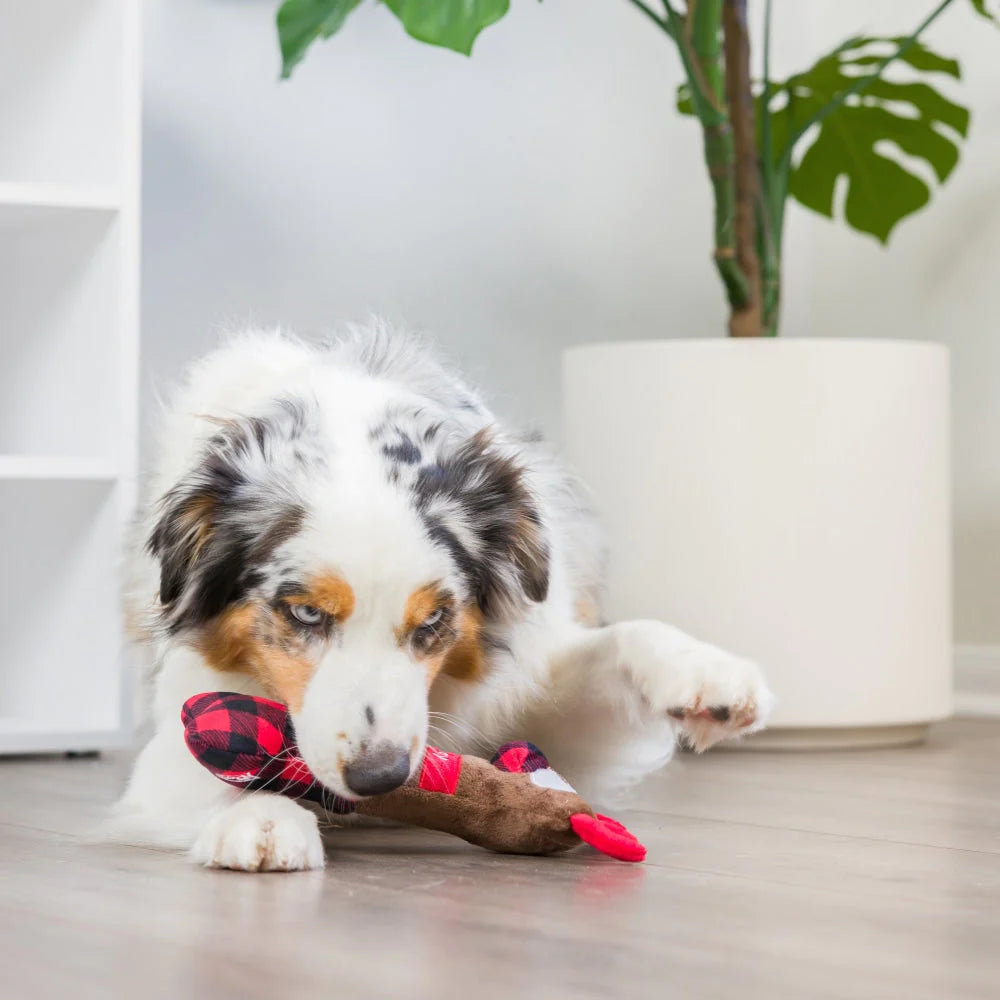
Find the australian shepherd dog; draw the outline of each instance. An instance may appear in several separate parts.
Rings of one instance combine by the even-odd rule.
[[[113,822],[120,839],[183,849],[203,865],[246,870],[293,870],[322,867],[325,858],[314,812],[289,799],[263,790],[242,795],[203,770],[186,750],[178,713],[185,698],[204,691],[231,690],[279,699],[292,714],[300,752],[318,778],[339,796],[354,800],[392,790],[415,773],[428,740],[447,749],[483,753],[511,738],[533,740],[584,794],[604,801],[668,761],[679,739],[697,749],[762,727],[773,701],[758,666],[655,620],[605,622],[601,610],[602,542],[585,492],[540,440],[515,434],[496,419],[477,392],[437,359],[420,339],[374,322],[321,346],[280,333],[243,332],[195,364],[164,414],[159,450],[126,557],[125,611],[128,629],[151,678],[151,738],[139,756]]]

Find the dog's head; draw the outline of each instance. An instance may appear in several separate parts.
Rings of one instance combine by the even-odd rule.
[[[473,682],[483,671],[482,628],[547,595],[548,549],[540,517],[515,451],[486,430],[468,431],[412,413],[382,411],[372,425],[347,434],[331,433],[313,405],[283,400],[267,415],[222,422],[194,469],[163,497],[148,547],[161,566],[160,613],[162,628],[194,646],[218,671],[246,673],[291,710],[302,755],[321,782],[349,799],[385,792],[407,780],[423,756],[428,730],[427,691],[441,671]]]

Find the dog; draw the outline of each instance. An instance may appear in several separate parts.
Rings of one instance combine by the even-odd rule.
[[[375,321],[318,346],[279,332],[248,331],[232,337],[198,363],[164,414],[160,453],[127,545],[124,601],[127,630],[151,679],[151,738],[139,755],[112,824],[118,839],[185,850],[202,865],[251,871],[315,869],[325,862],[316,816],[301,804],[264,790],[242,795],[203,770],[185,748],[178,712],[189,695],[222,689],[269,697],[288,705],[302,755],[316,776],[338,795],[354,801],[399,787],[418,769],[428,740],[446,749],[483,753],[514,737],[539,743],[562,773],[591,800],[607,801],[668,761],[679,739],[698,749],[763,727],[773,700],[758,666],[654,620],[606,624],[601,618],[602,541],[586,492],[538,438],[517,436],[499,423],[476,391],[437,359],[422,339]]]

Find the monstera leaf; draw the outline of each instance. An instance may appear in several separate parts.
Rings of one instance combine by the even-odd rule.
[[[503,17],[509,9],[509,0],[382,0],[403,23],[407,32],[418,40],[450,49],[471,56],[473,43],[480,32]]]
[[[418,40],[469,55],[476,38],[481,31],[504,16],[509,8],[509,0],[381,0],[403,24],[406,31]],[[277,14],[277,24],[283,63],[282,76],[287,78],[315,40],[332,36],[341,28],[346,18],[359,4],[361,0],[284,0]]]
[[[845,219],[849,225],[886,243],[896,224],[928,203],[931,193],[928,184],[898,151],[926,164],[940,183],[946,180],[959,160],[958,142],[968,133],[969,111],[945,97],[923,78],[937,73],[959,78],[959,63],[939,55],[917,42],[898,58],[921,79],[902,81],[880,78],[868,84],[860,94],[848,98],[802,138],[807,149],[791,167],[788,193],[803,205],[832,219],[835,211],[835,193],[840,178],[846,178]],[[896,46],[900,40],[859,37],[846,42],[805,72],[772,86],[772,104],[785,102],[779,111],[772,111],[775,156],[780,156],[788,141],[812,118],[882,60],[885,48]]]
[[[959,161],[959,142],[968,134],[969,111],[942,95],[926,80],[940,74],[958,79],[961,70],[957,61],[939,55],[916,41],[898,59],[911,79],[900,80],[881,77],[868,83],[862,92],[837,105],[840,96],[863,76],[878,68],[886,51],[894,50],[901,40],[859,37],[848,40],[806,71],[771,85],[771,139],[775,171],[788,167],[788,193],[804,206],[833,219],[838,181],[847,179],[843,213],[847,224],[886,243],[896,224],[928,203],[932,190],[901,153],[927,164],[939,183],[945,181]],[[694,114],[689,90],[685,84],[678,92],[677,105],[682,114]],[[805,150],[790,162],[784,158],[789,145],[799,137]],[[836,106],[817,125],[798,136],[813,116],[832,105]],[[762,149],[762,96],[757,88],[758,147]]]
[[[976,12],[982,16],[997,23],[1000,23],[1000,4],[995,0],[971,0],[973,6]]]
[[[339,30],[348,16],[362,0],[285,0],[277,12],[277,23],[282,59],[282,78],[288,78],[296,65],[301,61],[312,42],[320,38],[329,38]]]

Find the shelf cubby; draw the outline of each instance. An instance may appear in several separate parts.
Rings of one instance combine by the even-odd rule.
[[[123,529],[134,499],[137,414],[140,52],[139,0],[0,0],[0,447],[0,753],[98,749],[123,743],[128,733],[118,595],[118,570]]]
[[[123,12],[132,0],[7,0],[0,5],[4,25],[0,35],[0,179],[10,181],[80,183],[117,187],[122,179],[122,150],[124,128],[123,51],[127,41]]]
[[[0,658],[0,749],[86,749],[74,743],[83,733],[102,734],[101,744],[117,741],[122,713],[121,634],[118,620],[116,571],[119,522],[115,482],[98,480],[25,479],[0,481],[0,634],[4,654]],[[39,739],[24,741],[33,732]]]
[[[117,310],[120,269],[120,247],[117,212],[40,209],[0,205],[0,352],[0,454],[90,456],[112,457],[118,433],[116,428],[121,330]]]

